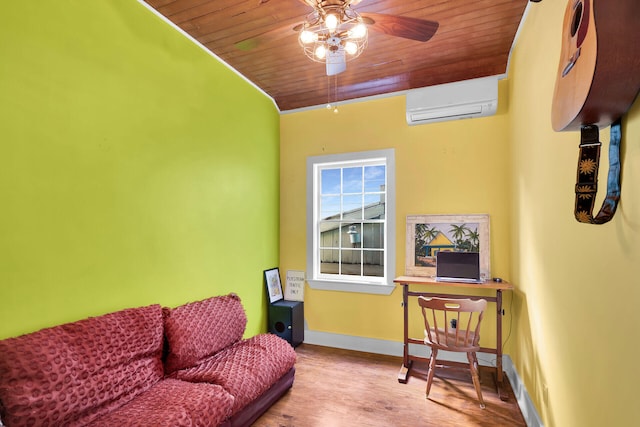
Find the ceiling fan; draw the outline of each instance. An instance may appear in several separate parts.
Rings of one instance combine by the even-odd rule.
[[[313,61],[326,63],[326,72],[329,76],[338,74],[346,70],[346,62],[359,56],[367,45],[367,35],[369,29],[388,35],[404,38],[421,42],[426,42],[435,34],[439,26],[438,22],[410,17],[376,13],[358,13],[352,6],[359,4],[363,0],[298,0],[314,9],[306,16],[305,21],[294,26],[293,30],[299,33],[298,40],[305,54]],[[255,39],[249,39],[236,44],[237,49],[247,50],[259,44]],[[261,0],[263,4],[269,0]]]

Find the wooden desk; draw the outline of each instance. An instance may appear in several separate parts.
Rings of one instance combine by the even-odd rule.
[[[403,364],[398,375],[398,381],[406,384],[413,360],[426,360],[422,357],[414,356],[409,354],[409,344],[424,344],[424,339],[410,338],[408,332],[408,321],[409,305],[408,301],[410,296],[422,296],[435,297],[483,299],[496,304],[497,327],[495,348],[481,347],[480,352],[496,354],[496,380],[498,392],[502,400],[508,400],[508,395],[503,389],[502,346],[502,318],[503,314],[502,303],[502,290],[513,290],[513,285],[507,282],[499,282],[488,281],[482,284],[455,282],[437,282],[434,278],[424,277],[400,276],[393,281],[403,286],[404,341]],[[450,289],[452,293],[417,292],[409,290],[409,285],[437,286]],[[495,297],[478,296],[465,293],[465,289],[482,289],[495,291]],[[439,361],[437,363],[446,364],[448,363]],[[418,310],[417,303],[414,308]]]

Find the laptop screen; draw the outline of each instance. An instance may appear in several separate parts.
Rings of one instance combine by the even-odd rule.
[[[479,252],[452,252],[442,251],[437,253],[436,258],[436,279],[441,280],[480,282],[480,273]]]

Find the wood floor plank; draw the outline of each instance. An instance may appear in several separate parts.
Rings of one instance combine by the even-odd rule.
[[[480,409],[470,375],[467,371],[450,368],[437,368],[429,399],[425,398],[427,366],[419,361],[414,362],[407,384],[396,381],[402,358],[303,344],[297,347],[296,377],[292,389],[254,423],[254,427],[393,427],[445,426],[526,426],[507,381],[508,402],[502,401],[498,395],[491,370],[481,370],[482,393],[486,404],[486,409]]]

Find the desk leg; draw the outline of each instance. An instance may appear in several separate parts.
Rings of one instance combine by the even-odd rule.
[[[409,360],[408,326],[408,284],[403,284],[403,304],[402,302],[403,308],[404,339],[403,352],[403,364],[398,375],[398,381],[401,383],[406,383],[408,379],[409,371],[411,367],[412,361]]]
[[[502,401],[509,401],[509,394],[504,385],[502,342],[502,321],[503,317],[502,298],[502,290],[497,290],[496,295],[497,320],[496,355],[496,375],[497,391],[499,396]]]

